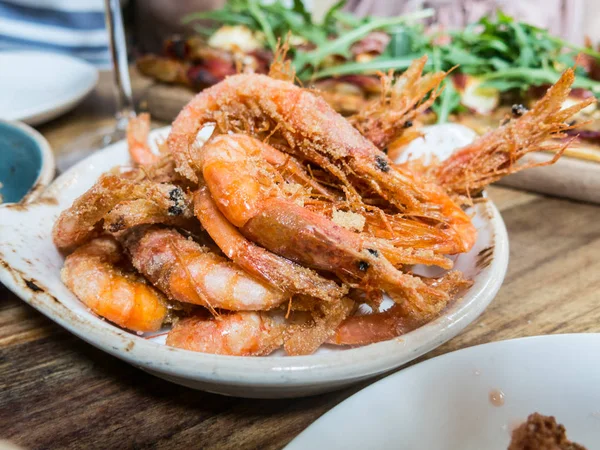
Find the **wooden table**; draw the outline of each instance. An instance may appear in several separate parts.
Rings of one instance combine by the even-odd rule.
[[[29,448],[160,448],[279,449],[325,412],[366,384],[334,393],[296,400],[254,400],[231,398],[190,390],[156,378],[96,349],[68,333],[0,286],[0,437]],[[511,257],[507,277],[497,297],[483,315],[457,337],[422,359],[477,344],[532,335],[580,332],[600,332],[600,207],[493,187],[489,191],[504,216],[510,239]],[[79,133],[108,122],[112,110],[110,77],[103,75],[97,91],[73,112],[39,128],[57,150]],[[144,82],[136,75],[133,83],[143,92]]]

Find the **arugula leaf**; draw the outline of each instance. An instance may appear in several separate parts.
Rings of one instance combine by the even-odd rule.
[[[335,28],[336,16],[346,4],[348,0],[339,0],[330,7],[325,14],[323,21],[323,25],[328,28]]]
[[[535,57],[528,38],[527,34],[523,28],[520,23],[513,23],[512,27],[515,33],[515,38],[517,43],[520,48],[520,53],[518,58],[518,62],[521,67],[530,67],[533,65]]]
[[[488,63],[492,66],[494,70],[498,70],[497,71],[506,69],[512,66],[511,65],[511,64],[505,60],[501,58],[497,57],[491,57],[493,58],[489,58]]]
[[[355,28],[360,26],[364,24],[367,20],[359,18],[350,13],[347,13],[341,10],[336,10],[332,12],[332,18],[333,18],[344,25],[350,28]]]
[[[271,26],[265,15],[258,4],[257,0],[248,0],[248,11],[251,15],[260,25],[264,34],[268,44],[273,52],[277,46],[277,41],[274,34]]]
[[[216,28],[201,26],[202,25],[197,25],[193,27],[195,32],[206,37],[209,37],[213,35],[216,30]]]
[[[581,53],[600,59],[600,52],[595,51],[592,49],[585,47],[576,46],[558,37],[548,35],[547,38],[556,44],[563,47],[568,48],[577,53]]]
[[[384,58],[376,58],[370,61],[362,63],[356,62],[351,62],[330,67],[316,72],[307,78],[317,79],[322,78],[345,75],[367,73],[379,71],[398,70],[400,71],[408,68],[414,60],[423,55],[421,54],[411,54],[401,58],[396,57]],[[429,59],[425,66],[427,68],[431,66]]]
[[[520,68],[513,68],[481,76],[482,80],[486,82],[490,80],[496,80],[500,79],[507,80],[518,80],[524,86],[551,84],[556,83],[561,76],[561,72],[550,69]],[[598,96],[600,93],[600,82],[582,77],[577,77],[571,87],[588,89]]]
[[[503,41],[494,36],[486,35],[480,35],[477,39],[473,44],[475,47],[475,53],[485,51],[495,52],[505,56],[510,53],[510,47]]]
[[[523,89],[524,86],[522,81],[509,80],[501,79],[495,79],[483,81],[480,85],[481,88],[493,88],[499,91],[503,92],[516,89]]]
[[[366,23],[355,29],[351,30],[335,39],[309,52],[298,52],[294,62],[296,67],[301,69],[308,65],[316,67],[328,56],[333,55],[348,55],[350,46],[372,31],[378,29],[382,29],[414,20],[425,18],[433,15],[433,9],[426,9],[412,14],[391,18],[384,18],[374,19]]]
[[[456,47],[448,47],[445,53],[444,58],[452,62],[453,65],[466,66],[476,66],[481,67],[481,65],[487,63],[482,58],[475,55],[471,53],[466,50]],[[440,68],[442,65],[440,63]]]
[[[293,11],[300,14],[304,19],[304,21],[308,24],[312,24],[312,16],[310,12],[306,10],[306,8],[302,0],[294,0],[293,3]]]
[[[393,58],[401,57],[411,53],[414,40],[413,34],[408,31],[405,27],[399,27],[399,28],[391,30],[391,38],[389,43],[383,54],[385,56]]]
[[[454,87],[453,83],[449,80],[445,80],[442,93],[440,95],[439,99],[433,104],[432,108],[437,116],[437,123],[439,124],[447,122],[450,114],[460,106],[460,96]]]

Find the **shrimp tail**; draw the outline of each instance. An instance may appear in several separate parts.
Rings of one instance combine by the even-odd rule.
[[[351,317],[342,322],[335,332],[332,337],[328,339],[327,343],[337,345],[365,345],[392,339],[407,333],[417,328],[425,322],[421,320],[414,320],[404,314],[402,306],[395,304],[387,310],[383,312]]]
[[[148,142],[150,129],[150,115],[147,113],[143,113],[135,117],[130,118],[127,127],[127,137],[128,149],[132,160],[137,164],[143,166],[150,165],[159,161],[161,157],[157,154],[153,153],[149,146]]]

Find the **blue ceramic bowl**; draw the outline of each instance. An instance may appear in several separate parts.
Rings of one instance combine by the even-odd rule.
[[[50,146],[42,135],[27,125],[21,123],[0,120],[0,195],[4,203],[30,202],[39,196],[52,179],[54,175],[54,159]]]

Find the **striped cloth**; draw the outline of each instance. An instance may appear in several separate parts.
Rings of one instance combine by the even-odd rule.
[[[0,50],[11,49],[31,49],[51,51],[66,53],[83,59],[101,68],[106,68],[110,66],[110,55],[108,47],[108,38],[105,26],[104,5],[103,0],[0,0]]]

